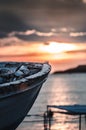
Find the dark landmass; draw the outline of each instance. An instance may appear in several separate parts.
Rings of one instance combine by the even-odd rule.
[[[78,73],[86,73],[86,65],[80,65],[74,68],[69,69],[62,71],[57,71],[52,74],[65,74]]]

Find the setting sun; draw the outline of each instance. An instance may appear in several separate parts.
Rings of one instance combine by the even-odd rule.
[[[49,44],[45,44],[42,46],[40,46],[40,50],[44,52],[51,53],[62,53],[68,51],[77,49],[75,48],[77,47],[73,44],[62,43],[54,42],[49,42]]]

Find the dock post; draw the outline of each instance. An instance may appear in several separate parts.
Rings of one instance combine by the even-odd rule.
[[[81,130],[81,113],[79,116],[79,130]]]
[[[51,118],[49,116],[49,130],[51,130]]]
[[[50,110],[52,109],[49,109],[47,115],[48,113],[49,125],[49,130],[51,130],[51,123],[53,115],[53,111]]]
[[[48,130],[47,125],[48,125],[48,121],[46,111],[44,114],[44,130]]]

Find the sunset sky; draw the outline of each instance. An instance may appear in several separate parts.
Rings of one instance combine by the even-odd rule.
[[[58,70],[62,70],[79,65],[80,64],[86,64],[86,0],[0,0],[0,61],[31,61],[42,62],[49,61],[49,62],[52,66],[52,71]]]

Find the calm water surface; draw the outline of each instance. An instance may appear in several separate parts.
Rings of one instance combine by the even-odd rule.
[[[26,117],[25,119],[20,125],[17,129],[18,130],[43,130],[43,118],[42,116],[46,110],[46,106],[49,105],[61,105],[78,104],[86,104],[86,74],[65,74],[63,75],[55,75],[49,76],[48,80],[47,81],[43,86],[38,97],[33,106],[31,110],[28,115],[32,114],[31,115],[30,117]],[[78,116],[68,116],[59,114],[55,114],[54,117],[54,122],[53,120],[51,130],[78,130]],[[82,130],[85,130],[86,128],[84,118],[82,118]],[[38,115],[38,116],[36,115],[37,113]]]

